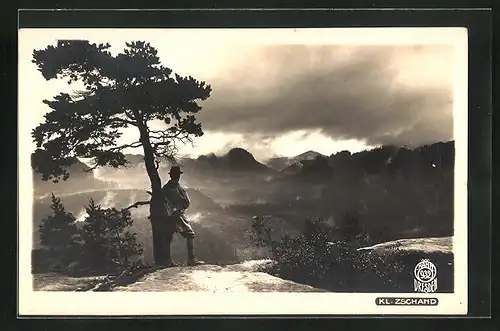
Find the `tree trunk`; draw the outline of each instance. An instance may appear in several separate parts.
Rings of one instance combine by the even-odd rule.
[[[140,136],[140,140],[142,144],[144,152],[144,159],[146,170],[151,182],[151,192],[152,194],[150,202],[150,219],[152,231],[153,247],[153,253],[155,264],[159,265],[168,263],[171,258],[170,255],[170,244],[166,239],[161,230],[163,224],[166,220],[166,212],[161,189],[162,188],[161,181],[158,171],[155,166],[153,149],[150,142],[146,125],[139,125]]]

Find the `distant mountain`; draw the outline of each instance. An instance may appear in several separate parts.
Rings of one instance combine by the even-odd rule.
[[[223,163],[225,163],[230,169],[238,171],[265,171],[270,169],[267,166],[257,161],[251,153],[246,150],[242,148],[232,148],[226,155],[221,158]]]
[[[299,155],[308,157],[308,159],[297,161],[282,169],[281,173],[301,176],[311,178],[325,178],[336,173],[343,175],[354,174],[361,176],[368,174],[372,175],[384,172],[393,173],[397,172],[402,174],[423,173],[432,173],[439,169],[443,169],[453,167],[454,163],[454,141],[442,142],[423,146],[413,149],[409,149],[405,147],[389,146],[384,146],[351,154],[349,151],[343,151],[328,157],[309,152]]]
[[[334,169],[330,163],[328,157],[319,157],[316,159],[309,159],[298,161],[284,169],[281,172],[286,174],[299,176],[303,178],[312,178],[325,179],[332,176],[335,172]]]
[[[184,156],[177,159],[177,163],[186,169],[190,169],[195,171],[200,170],[205,170],[209,171],[216,170],[243,171],[262,171],[271,170],[267,166],[257,161],[251,153],[242,148],[233,148],[226,154],[221,156],[217,156],[213,153],[199,156],[198,158],[193,158]],[[128,162],[127,169],[123,168],[125,171],[136,168],[144,168],[144,161],[142,155],[126,154],[125,156]],[[169,162],[161,162],[161,167],[166,169],[170,167]],[[116,170],[109,167],[105,167],[105,171],[111,171]]]
[[[304,165],[302,162],[298,161],[297,161],[281,169],[280,172],[284,174],[290,175],[294,175],[300,173],[302,170]]]
[[[294,157],[275,157],[270,159],[265,163],[272,168],[278,170],[284,170],[291,165],[293,167],[284,172],[290,172],[290,170],[296,168],[302,161],[313,160],[319,157],[328,157],[316,151],[310,150]]]
[[[77,159],[75,159],[73,164],[72,165],[68,167],[64,167],[65,170],[70,173],[70,178],[89,179],[93,178],[93,173],[91,172],[91,168],[84,163]],[[45,182],[52,183],[52,180],[47,181],[43,181],[41,178],[41,174],[36,173],[32,168],[32,175],[35,182]],[[61,180],[60,178],[59,182],[63,182],[62,178]]]
[[[316,159],[318,157],[324,157],[326,156],[318,152],[311,150],[296,156],[293,159],[293,161],[297,161],[312,160]]]
[[[272,169],[266,165],[261,163],[255,159],[253,155],[245,149],[236,147],[230,150],[226,155],[218,156],[212,153],[194,158],[185,156],[177,158],[177,163],[187,171],[192,173],[203,172],[223,171],[246,172],[272,172]],[[121,168],[125,171],[129,171],[133,169],[140,169],[144,168],[144,161],[142,155],[126,154],[125,157],[129,163],[126,168]],[[171,165],[167,162],[161,162],[160,167],[167,170]],[[109,171],[113,172],[113,171],[117,170],[110,167],[104,167],[102,173],[105,174]]]
[[[144,166],[144,160],[143,155],[137,154],[125,154],[125,157],[128,162],[129,162],[129,166],[133,167],[136,166]]]
[[[34,192],[35,196],[41,196],[53,192],[57,194],[79,191],[107,188],[117,186],[113,183],[104,181],[95,178],[93,172],[89,166],[77,159],[74,164],[73,164],[65,169],[70,173],[70,177],[65,181],[60,179],[58,183],[55,183],[50,180],[48,181],[41,180],[41,175],[32,170]]]
[[[265,161],[266,165],[276,170],[281,170],[285,168],[291,164],[292,163],[290,158],[286,157],[275,157],[268,159],[266,162]]]
[[[222,207],[218,204],[211,198],[206,195],[198,189],[188,188],[187,192],[190,198],[191,202],[190,210],[213,211],[221,211]]]
[[[214,154],[202,155],[195,159],[184,158],[179,160],[179,164],[192,171],[198,172],[199,171],[203,172],[210,171],[208,172],[219,171],[242,172],[272,172],[272,169],[256,160],[252,154],[243,148],[233,148],[226,154],[221,156],[217,156]]]
[[[206,155],[201,155],[194,161],[196,164],[201,165],[207,167],[214,167],[218,166],[220,161],[218,156],[213,153]],[[183,161],[183,163],[189,162],[189,161],[186,157]]]

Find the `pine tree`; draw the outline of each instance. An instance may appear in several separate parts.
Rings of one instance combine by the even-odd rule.
[[[84,88],[71,94],[61,93],[55,96],[53,100],[43,100],[51,109],[45,116],[45,121],[32,131],[32,136],[38,147],[32,155],[32,167],[40,175],[42,180],[66,180],[70,175],[66,168],[75,163],[76,158],[91,158],[95,164],[92,168],[103,166],[119,168],[127,164],[123,151],[127,149],[142,148],[144,155],[144,163],[151,185],[150,219],[153,233],[162,221],[165,214],[161,189],[161,179],[158,172],[159,162],[166,159],[174,161],[179,143],[188,143],[203,135],[202,126],[195,117],[202,109],[200,102],[210,97],[211,86],[190,76],[186,77],[174,74],[173,70],[161,64],[158,52],[151,44],[143,41],[128,42],[122,53],[111,55],[109,44],[97,44],[84,40],[59,40],[56,46],[48,45],[45,49],[33,50],[33,62],[46,80],[67,79],[68,84],[83,83]],[[125,128],[135,128],[139,136],[138,141],[128,141],[120,146],[119,142]],[[161,254],[156,254],[163,246],[153,235],[154,260],[161,260]],[[152,130],[153,121],[165,123],[162,129]]]
[[[64,206],[59,198],[52,194],[52,203],[51,207],[53,214],[43,219],[39,229],[41,244],[47,252],[49,258],[54,261],[57,266],[66,266],[73,260],[77,258],[78,250],[78,229],[75,224],[76,219],[73,215],[65,210]]]
[[[99,204],[96,204],[94,200],[90,200],[89,204],[86,208],[87,216],[81,231],[82,242],[82,261],[84,265],[98,271],[107,271],[122,267],[129,265],[131,258],[142,253],[142,247],[138,242],[135,233],[131,233],[128,229],[132,224],[131,214],[127,211],[120,211],[114,208],[103,209]]]

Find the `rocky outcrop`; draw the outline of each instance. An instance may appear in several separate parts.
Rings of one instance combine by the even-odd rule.
[[[225,266],[225,267],[214,265],[201,265],[193,267],[182,266],[158,270],[146,275],[131,285],[114,288],[112,291],[151,292],[189,291],[218,293],[221,292],[326,292],[323,290],[286,280],[258,271],[258,266],[267,261],[250,261],[240,264]]]
[[[400,271],[400,275],[413,275],[415,267],[423,259],[430,260],[436,267],[438,271],[438,291],[442,293],[452,293],[454,290],[454,268],[453,237],[431,237],[427,238],[416,238],[396,240],[358,249],[367,253],[367,254],[372,252],[377,255],[382,256],[386,262],[391,263],[397,262],[401,264],[404,268]],[[413,291],[413,276],[400,279],[401,291]]]
[[[107,291],[130,292],[165,292],[188,291],[220,293],[218,292],[327,292],[324,290],[282,279],[259,271],[264,267],[272,262],[268,260],[255,260],[233,265],[221,266],[208,264],[191,267],[183,266],[159,269],[140,270],[140,273],[135,280],[127,279],[132,276],[125,272],[117,277],[102,276],[98,277],[71,277],[54,274],[40,274],[34,275],[34,291]]]
[[[436,237],[434,238],[417,238],[403,239],[382,243],[368,247],[364,247],[357,250],[362,251],[373,251],[379,253],[396,251],[411,253],[428,253],[426,254],[434,253],[453,254],[453,237]]]

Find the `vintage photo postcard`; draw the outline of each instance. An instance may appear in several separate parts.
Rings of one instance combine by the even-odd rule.
[[[467,85],[467,28],[197,29],[19,29],[19,225],[19,315],[274,315],[305,314],[324,315],[405,314],[445,315],[467,313]]]

